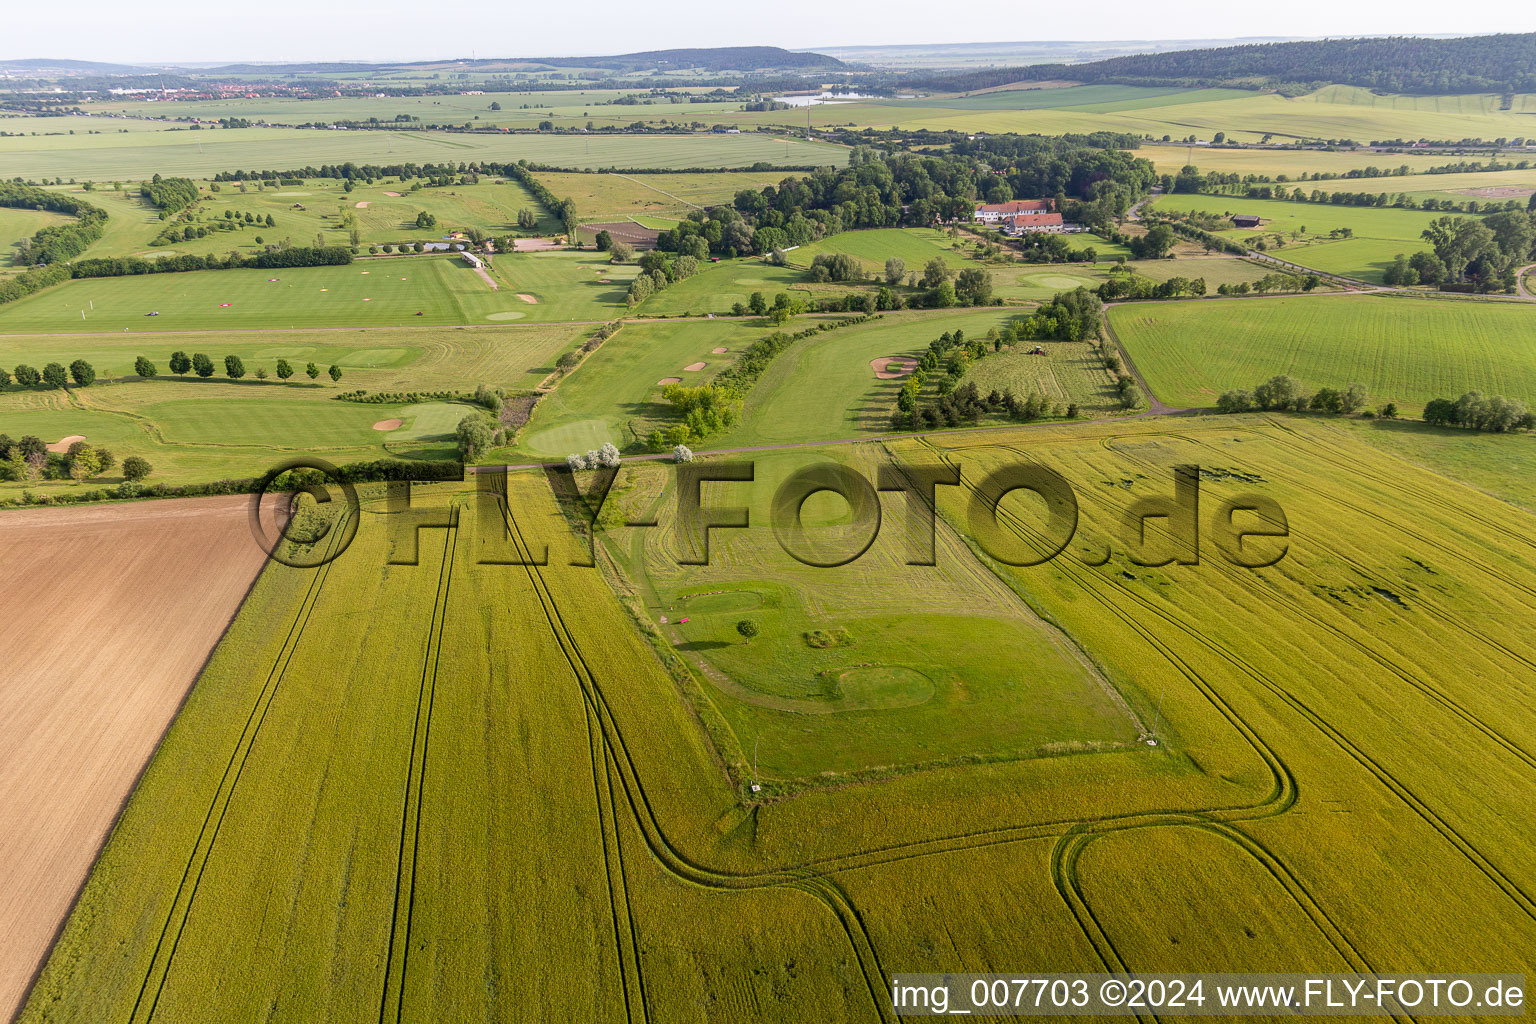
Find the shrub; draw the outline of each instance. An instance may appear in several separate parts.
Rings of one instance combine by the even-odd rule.
[[[496,426],[494,422],[482,412],[476,412],[462,418],[456,428],[455,436],[461,458],[465,462],[475,461],[493,442]]]
[[[126,480],[136,483],[146,478],[152,471],[152,465],[142,457],[135,455],[126,457],[122,464],[122,472]]]

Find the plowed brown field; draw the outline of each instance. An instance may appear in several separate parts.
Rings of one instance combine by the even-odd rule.
[[[265,558],[247,528],[247,497],[217,497],[83,508],[19,510],[0,514],[0,593],[3,597],[4,670],[0,672],[0,824],[0,904],[0,1021],[11,1018],[127,796],[213,646],[238,608]]]

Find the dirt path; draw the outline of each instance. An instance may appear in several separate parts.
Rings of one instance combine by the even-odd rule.
[[[0,512],[0,592],[7,594],[7,647],[0,677],[0,956],[0,1021],[12,1018],[47,953],[120,810],[206,659],[245,596],[265,558],[250,534],[244,496]]]
[[[488,284],[493,291],[499,291],[499,285],[487,272],[483,267],[474,267],[474,271],[479,276]]]
[[[1536,300],[1536,294],[1534,294],[1527,288],[1525,278],[1526,274],[1536,268],[1536,264],[1529,264],[1516,269],[1516,273],[1515,271],[1517,292],[1520,297],[1530,300]]]

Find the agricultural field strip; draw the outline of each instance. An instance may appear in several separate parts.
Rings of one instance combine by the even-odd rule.
[[[302,637],[303,631],[334,565],[332,560],[315,570],[299,608],[254,703],[212,798],[151,956],[150,962],[130,1016],[130,1024],[152,1019],[204,873],[232,798],[268,711]],[[342,531],[339,524],[329,532],[327,551],[333,548]]]
[[[380,1024],[385,1024],[391,1018],[398,1022],[404,1019],[404,980],[409,964],[412,916],[415,906],[418,856],[421,834],[422,792],[425,784],[432,718],[441,658],[442,638],[459,536],[456,518],[451,521],[434,597],[424,655],[412,734],[410,761],[402,808],[397,872],[379,1014]]]

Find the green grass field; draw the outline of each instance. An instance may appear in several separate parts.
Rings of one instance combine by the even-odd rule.
[[[151,332],[323,327],[414,326],[605,319],[618,315],[634,266],[613,267],[593,253],[550,253],[501,255],[494,269],[497,291],[456,255],[365,258],[347,266],[265,270],[248,269],[76,280],[0,307],[0,334],[75,332]]]
[[[119,459],[138,454],[155,467],[149,481],[180,484],[259,475],[281,459],[311,452],[338,464],[394,456],[445,458],[454,454],[444,438],[470,409],[452,402],[410,406],[339,402],[332,397],[343,391],[443,390],[469,393],[481,384],[516,391],[533,388],[554,369],[556,356],[575,345],[590,328],[540,325],[511,328],[202,333],[170,335],[62,335],[0,338],[0,364],[91,361],[101,379],[91,387],[64,392],[11,387],[0,393],[0,432],[15,438],[34,433],[49,443],[74,434],[110,449]],[[70,481],[0,482],[0,496],[13,497],[25,489],[49,495],[120,482],[118,469],[84,486]],[[177,350],[208,353],[217,373],[207,380],[169,375],[169,354]],[[109,383],[108,378],[127,376],[141,354],[156,364],[160,378]],[[277,358],[287,359],[299,373],[288,383],[254,378],[258,367],[273,373]],[[243,359],[248,376],[239,382],[226,379],[222,359],[231,353]],[[404,421],[396,431],[374,431],[373,423],[396,418]],[[333,363],[343,368],[343,379],[334,384],[323,371]],[[313,383],[302,370],[312,360],[323,372]]]
[[[235,231],[210,231],[205,237],[166,245],[152,245],[167,226],[133,186],[121,191],[99,189],[84,198],[109,212],[105,235],[82,258],[137,256],[148,258],[185,253],[260,252],[266,244],[314,245],[317,236],[327,245],[350,245],[354,227],[361,245],[443,241],[451,231],[476,227],[493,235],[516,233],[517,212],[528,208],[539,215],[538,231],[553,234],[560,228],[520,183],[486,178],[477,184],[422,188],[415,191],[395,179],[382,180],[371,186],[359,184],[347,193],[338,179],[309,179],[299,186],[268,188],[221,183],[219,192],[212,192],[209,182],[201,185],[203,199],[192,219],[178,226],[206,227],[225,220],[226,210],[242,220],[247,213],[260,222]],[[417,228],[415,220],[422,211],[439,218],[435,228]],[[269,229],[264,222],[268,215],[276,222]]]
[[[1521,686],[1536,649],[1517,609],[1533,585],[1525,512],[1306,418],[1247,417],[1058,427],[919,440],[834,454],[862,468],[886,459],[958,464],[966,481],[1027,456],[1065,475],[1078,495],[1079,534],[1051,564],[1010,570],[976,548],[960,488],[940,488],[936,568],[907,567],[896,504],[867,558],[835,571],[788,564],[765,524],[717,534],[708,570],[679,570],[664,527],[615,527],[603,540],[618,569],[567,565],[581,550],[538,474],[513,474],[506,515],[457,484],[417,490],[425,506],[464,505],[456,528],[421,530],[417,565],[392,565],[388,518],[369,490],[353,548],[322,570],[267,569],[209,664],[129,802],[20,1020],[254,1018],[275,1007],[307,1019],[398,1014],[402,1020],[515,1018],[534,992],[541,1010],[579,1019],[886,1019],[890,970],[1377,970],[1488,963],[1528,974],[1536,841],[1520,815],[1536,725]],[[1127,560],[1121,520],[1132,501],[1170,493],[1173,465],[1208,467],[1201,507],[1257,490],[1287,511],[1289,554],[1272,569],[1237,569],[1204,536],[1201,564],[1152,569]],[[666,468],[621,475],[620,504],[666,509]],[[717,501],[761,507],[788,464],[765,455],[754,484],[722,485]],[[1004,503],[1002,544],[1031,537],[1032,505]],[[847,629],[851,647],[796,648],[815,629]],[[731,625],[744,615],[765,627],[748,648]],[[836,503],[807,507],[813,524],[840,520]],[[1156,729],[1157,746],[1136,741],[1140,721]]]
[[[1251,200],[1234,196],[1177,194],[1158,198],[1156,208],[1175,212],[1201,211],[1224,217],[1240,214],[1258,215],[1262,222],[1257,229],[1232,227],[1219,233],[1240,242],[1262,237],[1271,251],[1294,263],[1378,283],[1397,254],[1431,250],[1421,236],[1423,230],[1442,214],[1410,210],[1340,206],[1272,200]],[[1334,240],[1327,237],[1332,231],[1348,228],[1352,238]]]
[[[1292,374],[1313,388],[1360,383],[1368,387],[1373,405],[1392,401],[1409,413],[1435,397],[1457,397],[1471,389],[1528,401],[1536,400],[1536,350],[1526,343],[1530,310],[1513,303],[1338,295],[1182,303],[1134,304],[1112,308],[1108,320],[1156,394],[1171,405],[1212,406],[1222,390],[1251,387],[1277,374]]]
[[[979,266],[978,262],[954,247],[955,241],[941,231],[935,229],[914,228],[910,229],[877,229],[843,232],[788,252],[790,260],[794,266],[808,267],[816,255],[844,253],[856,257],[873,274],[882,273],[886,261],[893,257],[903,259],[908,275],[915,273],[921,276],[925,263],[937,257],[956,270]]]
[[[0,260],[7,264],[16,244],[22,240],[29,238],[41,228],[67,223],[71,218],[44,210],[26,210],[0,207]],[[0,271],[14,269],[5,265]],[[18,271],[23,270],[23,266],[13,268]]]
[[[691,209],[729,203],[741,189],[760,189],[770,184],[775,185],[790,173],[781,171],[628,175],[614,173],[590,173],[584,174],[545,172],[538,175],[539,181],[560,197],[573,198],[584,220],[639,217],[661,213],[682,217]]]

